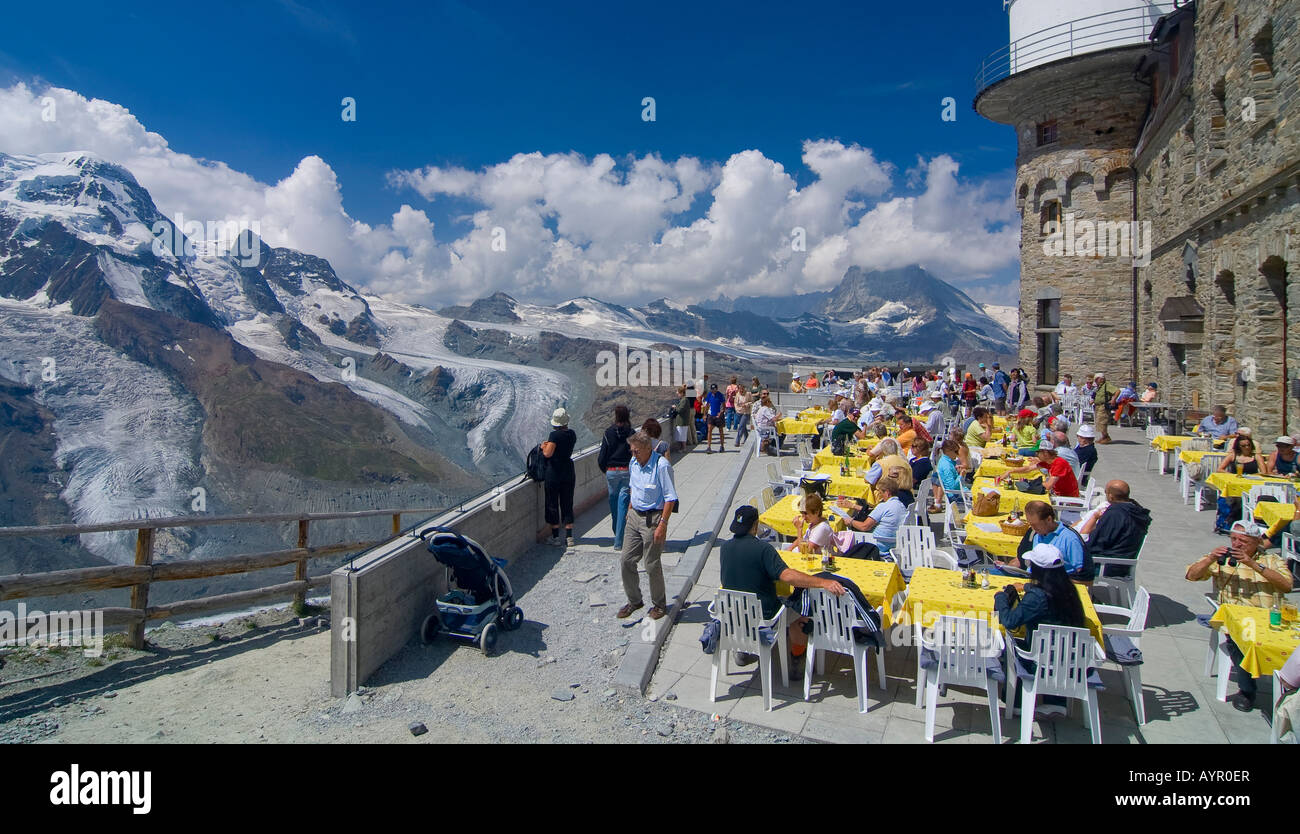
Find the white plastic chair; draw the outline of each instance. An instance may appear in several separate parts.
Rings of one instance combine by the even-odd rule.
[[[718,645],[713,656],[710,695],[710,701],[715,703],[719,668],[723,675],[727,675],[728,655],[731,650],[758,655],[765,711],[772,709],[772,653],[776,653],[781,684],[787,680],[787,632],[785,616],[786,608],[782,606],[775,617],[769,620],[762,618],[760,602],[755,594],[720,589],[708,612],[721,623]],[[760,626],[774,629],[777,638],[772,645],[763,646],[759,632]]]
[[[764,487],[761,492],[762,505],[760,508],[760,512],[770,509],[777,501],[774,493],[771,487]]]
[[[1131,608],[1096,604],[1095,609],[1100,614],[1108,614],[1126,617],[1128,622],[1123,626],[1103,626],[1103,634],[1120,644],[1117,648],[1123,648],[1122,642],[1131,642],[1134,648],[1140,649],[1140,642],[1147,618],[1149,603],[1149,592],[1143,587],[1138,587]],[[1108,654],[1108,659],[1120,667],[1124,677],[1125,686],[1134,710],[1137,723],[1140,727],[1146,723],[1141,678],[1141,661],[1134,663],[1122,663]]]
[[[1036,700],[1039,696],[1055,696],[1084,701],[1086,705],[1085,722],[1090,729],[1093,743],[1098,745],[1102,742],[1096,690],[1088,684],[1089,670],[1104,657],[1088,629],[1048,625],[1039,625],[1034,631],[1031,648],[1028,652],[1017,645],[1015,649],[1020,659],[1036,663],[1034,673],[1020,678],[1022,688],[1021,711],[1021,744],[1027,744],[1031,742]],[[1008,709],[1013,700],[1008,698]]]
[[[755,459],[761,457],[764,444],[770,440],[774,447],[774,449],[777,442],[777,434],[774,426],[766,428],[755,426],[755,432],[758,438],[754,446],[755,452]],[[776,450],[779,455],[779,449]]]
[[[1293,534],[1288,532],[1283,534],[1281,546],[1281,554],[1288,564],[1293,576],[1300,571],[1300,540],[1297,540]],[[1292,568],[1290,563],[1296,563],[1296,567]]]
[[[1217,495],[1217,491],[1206,483],[1206,478],[1215,471],[1221,462],[1226,458],[1226,454],[1207,454],[1201,458],[1201,465],[1206,473],[1204,478],[1188,478],[1188,493],[1194,492],[1194,510],[1198,512],[1202,511],[1203,496],[1207,490]],[[1187,499],[1185,494],[1185,504]]]
[[[947,502],[944,512],[944,538],[949,545],[953,546],[964,543],[966,535],[965,527],[957,523],[956,514],[957,510],[953,502]]]
[[[857,689],[859,712],[865,714],[868,710],[867,698],[869,679],[866,663],[867,646],[854,640],[853,628],[867,625],[858,615],[856,601],[850,592],[837,597],[822,589],[808,589],[804,592],[809,595],[810,614],[813,630],[808,642],[804,681],[804,701],[810,700],[814,662],[818,667],[819,674],[824,674],[824,654],[830,652],[851,656],[853,660]],[[879,684],[883,688],[885,684],[883,649],[875,649]]]
[[[1052,496],[1050,505],[1057,511],[1058,519],[1069,527],[1077,522],[1088,508],[1084,499],[1065,496]]]
[[[780,474],[774,462],[767,465],[767,473],[768,477],[767,486],[773,491],[773,495],[778,498],[784,496],[788,490],[787,480]]]
[[[1274,671],[1272,675],[1272,713],[1270,739],[1270,744],[1281,744],[1281,735],[1279,730],[1277,713],[1285,694],[1282,679],[1279,671]],[[1300,743],[1300,729],[1293,726],[1289,733],[1292,743]]]
[[[1248,520],[1254,519],[1256,506],[1261,498],[1267,496],[1281,503],[1288,504],[1295,502],[1295,488],[1288,484],[1270,483],[1252,486],[1247,492],[1242,495],[1242,518]]]
[[[1148,456],[1144,469],[1151,469],[1151,460],[1153,455],[1158,457],[1161,474],[1164,474],[1166,463],[1166,453],[1162,450],[1156,448],[1153,443],[1154,439],[1159,436],[1167,434],[1166,429],[1163,425],[1148,425],[1145,430],[1145,435],[1148,442]]]
[[[1085,510],[1089,511],[1098,507],[1105,499],[1105,492],[1103,486],[1093,482],[1087,489],[1084,494],[1083,503]]]
[[[1139,565],[1148,539],[1145,536],[1137,554],[1133,559],[1114,557],[1093,556],[1093,561],[1097,570],[1091,588],[1106,588],[1112,591],[1123,591],[1125,605],[1132,605],[1137,587],[1136,579]],[[1113,570],[1108,575],[1107,568],[1117,568],[1124,567],[1129,568],[1128,576],[1117,576]]]
[[[917,567],[941,567],[951,570],[957,569],[956,560],[950,555],[936,548],[933,532],[930,528],[911,525],[903,525],[898,530],[897,538],[892,554],[906,580],[910,582],[912,574]]]
[[[933,641],[922,640],[918,653],[929,652],[934,663],[922,663],[917,688],[924,687],[926,703],[925,739],[933,743],[938,691],[940,686],[958,686],[984,688],[987,694],[994,744],[1001,744],[1001,723],[997,701],[997,686],[991,671],[1000,668],[1000,634],[989,627],[987,620],[942,615],[935,624]]]

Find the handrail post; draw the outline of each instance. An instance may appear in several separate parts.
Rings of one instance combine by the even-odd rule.
[[[152,565],[154,529],[146,527],[137,529],[135,565],[140,566]],[[149,583],[146,579],[146,582],[132,586],[130,601],[131,608],[142,612],[148,607]],[[136,649],[144,649],[145,620],[142,619],[129,625],[127,632],[131,646]]]
[[[305,550],[307,546],[309,521],[301,518],[298,523],[298,548]],[[297,559],[295,571],[295,581],[305,581],[307,577],[307,556],[304,554]],[[295,593],[294,604],[295,609],[300,615],[306,604],[306,589]]]
[[[401,513],[394,513],[392,517],[392,535],[395,536],[399,535],[401,531],[400,520]]]

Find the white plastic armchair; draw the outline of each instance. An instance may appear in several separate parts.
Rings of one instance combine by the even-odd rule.
[[[1096,691],[1089,683],[1089,671],[1106,657],[1089,629],[1040,624],[1034,631],[1031,647],[1028,651],[1016,646],[1016,653],[1021,659],[1035,664],[1035,672],[1020,679],[1022,687],[1021,712],[1021,744],[1030,744],[1037,697],[1050,695],[1084,701],[1086,705],[1085,722],[1090,729],[1093,744],[1102,742]]]
[[[1277,484],[1271,483],[1252,486],[1247,492],[1242,495],[1242,518],[1248,520],[1254,519],[1256,506],[1261,499],[1266,497],[1285,504],[1295,503],[1295,488],[1288,484]]]
[[[919,664],[918,688],[925,687],[925,737],[927,742],[933,742],[939,686],[960,686],[986,689],[994,744],[1001,744],[1001,721],[997,701],[997,689],[992,671],[1000,667],[1001,634],[990,627],[986,619],[944,615],[937,620],[932,640],[921,639],[917,657],[926,651],[932,662]]]
[[[1149,604],[1149,592],[1143,587],[1138,587],[1131,608],[1098,604],[1094,607],[1098,613],[1125,617],[1127,622],[1121,626],[1103,625],[1103,634],[1112,640],[1116,648],[1123,649],[1126,642],[1140,650],[1140,644],[1147,617]],[[1125,686],[1134,710],[1138,726],[1146,724],[1141,678],[1141,661],[1134,663],[1124,663],[1114,657],[1107,658],[1119,666],[1123,673]]]
[[[719,589],[714,601],[709,607],[709,613],[721,623],[718,645],[713,656],[710,696],[710,702],[716,701],[717,682],[720,668],[723,675],[727,674],[729,652],[733,650],[758,655],[765,711],[772,709],[772,654],[776,654],[779,676],[783,686],[787,678],[787,646],[786,609],[783,605],[772,619],[763,619],[761,612],[761,606],[755,594]],[[771,645],[763,646],[759,630],[761,626],[775,630],[776,640]]]
[[[825,653],[830,652],[851,656],[854,664],[859,712],[866,713],[868,709],[869,676],[866,663],[867,646],[855,640],[853,629],[867,625],[858,615],[856,601],[850,592],[837,597],[822,589],[807,589],[813,633],[809,636],[804,679],[804,701],[810,700],[814,665],[819,673],[824,673]],[[883,649],[875,648],[880,687],[885,685]]]

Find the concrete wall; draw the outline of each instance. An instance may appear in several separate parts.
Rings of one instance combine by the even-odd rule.
[[[545,527],[542,485],[526,480],[501,490],[499,494],[487,493],[467,503],[463,511],[453,511],[423,522],[407,533],[361,555],[331,574],[331,693],[341,698],[353,691],[418,633],[421,622],[433,610],[435,598],[446,591],[445,569],[439,565],[418,538],[418,531],[434,526],[447,526],[479,542],[490,555],[513,561],[542,539]],[[596,463],[596,446],[575,455],[576,484],[574,499],[575,515],[606,499],[606,482]]]

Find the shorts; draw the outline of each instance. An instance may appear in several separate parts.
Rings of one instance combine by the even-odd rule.
[[[710,427],[717,427],[721,428],[724,427],[724,416],[720,414],[718,415],[712,415],[707,418],[707,425]]]

